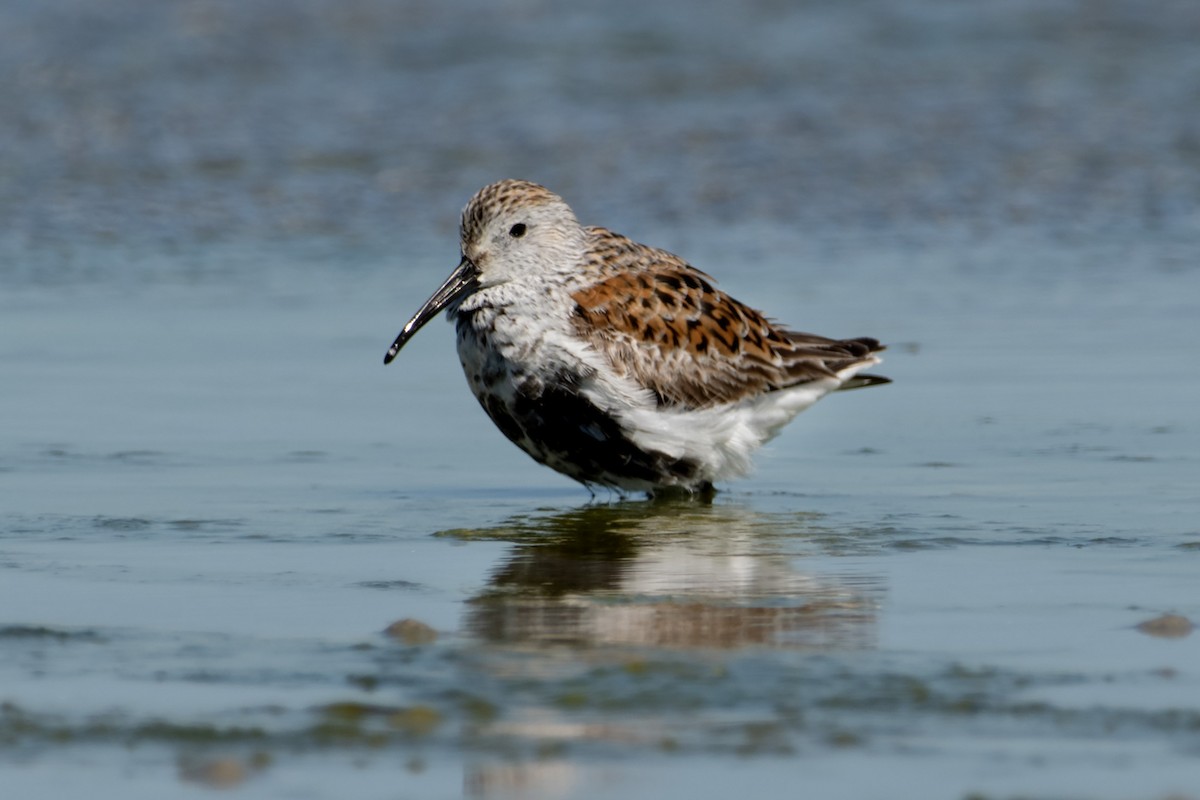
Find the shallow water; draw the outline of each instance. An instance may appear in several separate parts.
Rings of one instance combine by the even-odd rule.
[[[746,789],[820,797],[1167,798],[1200,793],[1200,634],[1151,635],[1136,625],[1169,612],[1200,621],[1200,434],[1195,421],[1200,175],[1194,100],[1200,90],[1200,16],[1190,3],[999,3],[968,11],[935,3],[711,6],[698,15],[671,3],[560,11],[543,4],[236,3],[91,4],[65,0],[0,9],[2,131],[0,271],[0,764],[5,796],[164,797],[222,789],[269,797],[726,797]],[[722,488],[712,505],[598,497],[531,462],[494,430],[464,386],[448,326],[433,322],[387,370],[379,362],[395,331],[454,264],[456,211],[478,185],[506,174],[537,178],[564,194],[583,218],[681,252],[737,296],[803,330],[886,339],[888,387],[834,396],[798,418],[760,457],[756,475]],[[421,622],[392,637],[383,630],[403,618]]]

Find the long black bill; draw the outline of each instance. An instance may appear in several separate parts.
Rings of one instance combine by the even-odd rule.
[[[456,300],[476,286],[476,279],[478,275],[478,267],[465,256],[446,280],[420,308],[404,326],[392,344],[384,358],[384,365],[391,363],[405,343],[431,319]]]

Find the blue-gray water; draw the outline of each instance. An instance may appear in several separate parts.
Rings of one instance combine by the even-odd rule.
[[[1197,798],[1200,790],[1200,635],[1155,636],[1135,626],[1169,612],[1200,621],[1200,385],[1193,344],[1200,330],[1200,6],[1189,2],[636,3],[132,2],[56,1],[0,5],[0,709],[0,778],[4,797],[155,797],[203,794],[223,787],[251,797],[728,797],[741,792],[833,798]],[[480,184],[506,176],[537,179],[564,195],[582,219],[679,252],[739,297],[800,330],[885,339],[890,386],[831,397],[800,417],[761,455],[755,476],[724,487],[712,506],[595,499],[508,445],[469,397],[446,324],[435,321],[385,370],[381,356],[401,324],[455,264],[457,210]],[[406,617],[426,624],[406,640],[382,631]]]

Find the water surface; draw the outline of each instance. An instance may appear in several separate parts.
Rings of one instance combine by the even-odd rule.
[[[1200,17],[1190,3],[1005,3],[961,10],[934,3],[772,4],[557,9],[543,4],[238,3],[90,4],[64,0],[0,10],[1,119],[0,402],[0,764],[6,796],[164,797],[222,789],[270,797],[726,797],[746,789],[820,797],[1049,798],[1191,798],[1200,786],[1200,635],[1151,635],[1136,625],[1169,612],[1200,621],[1195,341],[1200,216],[1195,99],[1200,91]],[[800,417],[764,452],[754,477],[724,486],[711,505],[597,496],[531,462],[495,431],[464,386],[448,326],[435,321],[385,370],[379,362],[395,331],[456,262],[456,210],[481,183],[508,175],[539,179],[564,194],[584,219],[681,252],[737,296],[801,330],[885,339],[890,386],[831,397]]]

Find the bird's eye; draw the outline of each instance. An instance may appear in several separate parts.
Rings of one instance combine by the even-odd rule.
[[[526,232],[526,225],[523,223],[517,223],[510,228],[509,235],[514,238],[521,238]]]

